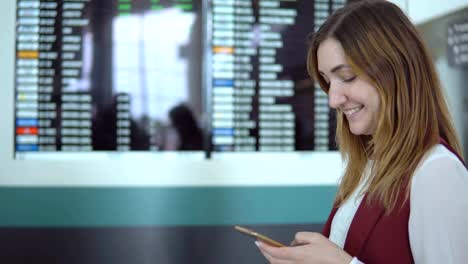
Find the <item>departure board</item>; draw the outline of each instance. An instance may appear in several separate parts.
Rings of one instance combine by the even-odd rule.
[[[202,150],[202,134],[197,121],[201,113],[201,68],[192,66],[200,64],[202,57],[202,29],[200,17],[201,10],[200,1],[174,0],[61,0],[57,1],[43,0],[17,0],[15,106],[15,153],[50,151],[96,151],[161,150]]]
[[[343,6],[346,1],[274,0],[255,1],[245,0],[212,0],[211,5],[212,12],[211,23],[211,53],[212,137],[212,144],[215,151],[269,151],[328,150],[336,149],[334,138],[334,113],[329,111],[326,94],[310,80],[306,70],[307,37],[321,25],[330,13]]]
[[[335,150],[334,131],[334,112],[329,110],[326,96],[306,73],[307,37],[314,32],[332,12],[345,4],[345,0],[73,0],[17,0],[15,86],[15,155],[22,158],[29,153],[47,152],[142,151],[201,151],[212,152],[272,151],[277,152]]]

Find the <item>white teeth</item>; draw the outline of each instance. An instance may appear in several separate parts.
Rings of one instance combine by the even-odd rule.
[[[363,106],[360,106],[350,109],[344,111],[345,115],[349,116],[357,112],[363,108]]]

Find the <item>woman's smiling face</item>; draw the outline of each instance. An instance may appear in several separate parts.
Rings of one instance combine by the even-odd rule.
[[[320,45],[317,51],[318,68],[320,73],[327,83],[328,87],[329,106],[343,113],[348,121],[351,133],[355,135],[372,135],[376,130],[380,108],[380,98],[377,89],[367,81],[355,74],[346,60],[345,53],[340,43],[335,38],[326,38]]]

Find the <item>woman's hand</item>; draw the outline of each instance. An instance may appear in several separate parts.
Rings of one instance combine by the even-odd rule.
[[[298,232],[296,235],[291,247],[281,247],[281,248],[270,246],[257,240],[256,243],[262,253],[271,264],[320,264],[324,263],[343,264],[349,264],[353,258],[343,250],[319,233],[307,232]]]

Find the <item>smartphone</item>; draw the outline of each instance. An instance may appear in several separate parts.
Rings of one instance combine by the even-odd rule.
[[[266,236],[258,233],[254,231],[244,227],[238,226],[237,225],[233,228],[238,231],[244,234],[248,235],[257,239],[269,245],[277,247],[285,247],[285,245]]]

